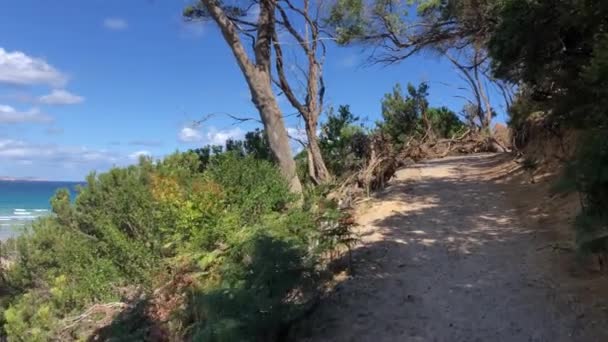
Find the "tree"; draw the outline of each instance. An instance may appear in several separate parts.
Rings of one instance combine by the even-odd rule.
[[[332,107],[328,110],[326,122],[321,125],[320,142],[321,149],[330,169],[334,175],[339,176],[358,167],[364,159],[368,157],[369,151],[369,139],[362,126],[356,124],[360,119],[350,111],[350,106],[339,106],[337,112]]]
[[[550,0],[546,1],[504,0],[498,4],[496,24],[489,33],[488,47],[495,75],[522,85],[512,110],[511,123],[519,140],[525,143],[527,139],[526,123],[531,116],[540,112],[544,120],[543,125],[553,131],[577,129],[577,151],[567,165],[565,175],[561,180],[560,189],[579,192],[582,209],[575,221],[576,231],[576,241],[580,251],[586,253],[607,253],[608,225],[608,153],[608,79],[608,3],[604,1],[582,0]]]
[[[225,148],[226,152],[230,152],[235,153],[240,156],[244,156],[245,154],[244,143],[242,140],[238,140],[230,138],[226,140],[225,144]]]
[[[271,66],[272,62],[271,57],[273,36],[275,32],[275,22],[276,0],[251,1],[248,7],[242,7],[227,5],[217,0],[201,0],[196,4],[185,9],[184,16],[190,19],[205,19],[212,20],[219,28],[226,42],[230,48],[247,82],[252,97],[252,101],[258,110],[265,130],[267,132],[270,148],[283,176],[288,183],[292,192],[301,194],[302,188],[300,181],[297,176],[295,163],[290,146],[287,131],[284,123],[283,116],[272,88]],[[257,23],[250,23],[244,18],[247,14],[247,9],[258,3],[260,12]],[[249,56],[241,38],[246,37],[252,40],[253,57]]]
[[[548,113],[553,120],[582,128],[606,126],[606,85],[608,81],[605,65],[608,58],[608,46],[607,30],[608,4],[604,1],[538,1],[510,0],[501,2],[496,11],[498,15],[497,23],[489,34],[488,49],[492,60],[493,70],[497,77],[523,84],[528,102],[532,102]]]
[[[323,63],[325,58],[326,48],[323,41],[321,18],[320,14],[322,2],[318,1],[316,7],[312,9],[310,0],[304,0],[301,7],[296,6],[291,0],[278,1],[277,8],[280,18],[277,22],[295,41],[306,59],[306,70],[302,69],[305,79],[304,86],[305,90],[304,101],[298,98],[286,74],[284,66],[284,57],[282,43],[279,39],[278,34],[275,30],[273,43],[274,47],[276,68],[278,79],[274,82],[283,92],[290,103],[298,112],[304,120],[307,139],[307,147],[308,159],[310,164],[309,175],[316,184],[330,180],[331,176],[326,166],[322,155],[317,136],[317,130],[319,117],[323,108],[324,101],[325,87],[323,76]],[[303,30],[296,30],[294,16],[302,23]]]
[[[463,48],[481,40],[484,35],[484,30],[491,16],[489,11],[492,0],[415,0],[411,1],[395,0],[338,0],[332,8],[329,21],[334,25],[336,37],[340,43],[357,43],[371,44],[380,48],[372,56],[375,61],[387,63],[394,63],[405,59],[427,48],[448,43],[455,47]]]
[[[428,94],[428,87],[425,83],[421,83],[417,88],[410,84],[407,87],[407,93],[404,94],[400,84],[395,85],[391,93],[386,94],[382,102],[382,114],[384,121],[379,124],[381,130],[389,136],[395,142],[399,145],[405,144],[409,137],[415,136],[422,138],[432,134],[432,128],[427,116],[428,102],[426,98]],[[421,120],[426,128],[423,129],[421,125]]]
[[[441,107],[437,108],[428,108],[428,116],[435,136],[439,138],[453,138],[457,134],[462,132],[465,127],[464,123],[461,121],[455,113],[446,107]]]
[[[400,85],[395,85],[391,93],[386,94],[382,102],[382,114],[384,121],[379,124],[381,130],[390,137],[398,145],[403,145],[407,143],[409,139],[414,138],[423,141],[428,139],[432,141],[438,138],[450,138],[455,134],[461,131],[465,127],[463,123],[454,112],[445,107],[430,107],[427,99],[429,86],[425,83],[422,83],[416,87],[409,83],[405,94]]]
[[[247,132],[245,136],[244,147],[246,153],[252,156],[257,159],[271,161],[272,159],[272,153],[270,149],[268,139],[266,133],[259,129],[254,130],[256,131]]]
[[[467,86],[472,97],[465,97],[467,102],[476,106],[481,129],[490,132],[490,126],[494,111],[489,95],[488,84],[502,94],[508,109],[512,95],[512,85],[494,79],[490,73],[490,65],[486,50],[489,29],[495,24],[495,0],[449,0],[445,1],[429,0],[406,1],[400,0],[339,0],[332,9],[330,17],[338,41],[344,44],[362,43],[373,47],[373,53],[369,60],[373,63],[396,63],[424,50],[429,50],[442,56],[452,63]]]

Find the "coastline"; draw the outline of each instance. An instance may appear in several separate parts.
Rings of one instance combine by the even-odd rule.
[[[0,240],[5,240],[10,237],[17,235],[25,228],[31,226],[32,222],[39,218],[51,214],[51,209],[50,200],[54,195],[58,189],[67,188],[70,192],[73,199],[77,193],[77,186],[85,183],[73,182],[49,181],[38,179],[35,180],[31,179],[18,178],[2,177],[0,180]]]

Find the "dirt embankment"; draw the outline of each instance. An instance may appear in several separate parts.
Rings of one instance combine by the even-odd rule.
[[[305,341],[607,341],[608,282],[589,264],[577,264],[572,242],[571,221],[576,212],[576,198],[550,195],[551,172],[533,177],[508,155],[475,155],[428,161],[398,171],[388,187],[371,200],[360,204],[357,212],[358,232],[362,240],[353,253],[355,262],[353,276],[341,276],[339,283],[322,303],[312,319],[299,326],[295,334]]]

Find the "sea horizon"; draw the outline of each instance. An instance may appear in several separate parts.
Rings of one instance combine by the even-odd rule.
[[[0,176],[0,181],[15,182],[23,181],[26,182],[48,182],[69,183],[82,183],[85,181],[83,180],[79,181],[73,180],[65,180],[49,179],[37,177],[24,177],[4,176]]]
[[[18,234],[20,230],[27,227],[35,220],[40,217],[50,214],[51,210],[50,199],[59,189],[66,188],[70,191],[73,197],[76,193],[77,186],[85,183],[81,182],[52,181],[17,179],[0,179],[0,240],[5,240]]]

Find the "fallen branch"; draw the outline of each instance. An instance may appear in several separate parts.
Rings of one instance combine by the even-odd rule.
[[[96,304],[91,307],[80,315],[72,318],[65,319],[65,323],[69,323],[63,327],[60,331],[62,333],[69,330],[73,328],[86,319],[95,314],[102,312],[105,314],[104,320],[107,319],[107,315],[110,310],[116,311],[117,310],[123,310],[129,306],[128,304],[121,302],[115,302],[111,303],[101,304]]]

